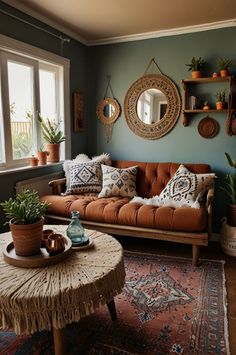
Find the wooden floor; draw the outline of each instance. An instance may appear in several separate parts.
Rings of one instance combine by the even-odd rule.
[[[223,253],[218,242],[211,242],[208,247],[201,247],[200,258],[206,259],[221,260],[225,260],[225,274],[226,278],[227,300],[229,336],[230,350],[232,355],[236,353],[236,283],[236,257],[232,257],[227,255]],[[119,237],[115,237],[122,245],[125,250],[144,252],[153,253],[161,255],[167,255],[185,257],[191,259],[191,246],[181,244],[166,242],[144,239],[128,237]]]

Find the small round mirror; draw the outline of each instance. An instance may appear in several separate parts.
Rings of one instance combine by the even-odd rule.
[[[120,114],[120,108],[119,104],[116,99],[110,98],[105,98],[98,103],[96,111],[98,117],[102,123],[106,124],[110,124],[115,122],[119,116]]]
[[[115,109],[113,105],[112,104],[108,104],[104,106],[104,116],[108,118],[111,118],[113,115],[115,111]]]

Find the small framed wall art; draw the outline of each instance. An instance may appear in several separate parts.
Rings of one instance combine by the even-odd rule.
[[[73,93],[74,111],[74,131],[76,132],[80,132],[84,131],[85,126],[84,109],[84,95],[79,91],[77,91]]]

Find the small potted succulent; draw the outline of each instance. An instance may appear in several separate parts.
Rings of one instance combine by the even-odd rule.
[[[46,165],[47,161],[47,157],[48,153],[44,148],[42,145],[38,150],[37,154],[38,160],[38,165],[43,166],[41,165]]]
[[[60,159],[60,145],[64,140],[65,142],[65,137],[63,133],[60,129],[59,123],[57,123],[47,118],[44,120],[40,114],[41,113],[37,113],[37,118],[40,124],[42,129],[42,133],[43,137],[47,143],[46,145],[46,149],[48,153],[47,161],[53,163],[58,162]]]
[[[222,110],[224,108],[225,104],[226,93],[225,90],[221,90],[223,91],[218,91],[216,94],[216,109],[218,110]]]
[[[221,77],[227,77],[229,74],[229,67],[233,66],[232,65],[232,61],[226,58],[219,58],[218,62],[218,66],[220,73]]]
[[[192,78],[198,78],[202,77],[202,73],[204,70],[206,66],[206,63],[201,57],[197,58],[193,57],[191,61],[191,63],[185,65],[190,68],[187,70],[192,72]]]
[[[39,252],[41,244],[44,220],[44,217],[48,204],[45,202],[40,201],[37,191],[28,190],[24,190],[17,194],[14,198],[10,198],[4,202],[0,203],[7,218],[9,222],[9,226],[12,234],[13,242],[16,254],[20,256],[28,256],[37,254]]]

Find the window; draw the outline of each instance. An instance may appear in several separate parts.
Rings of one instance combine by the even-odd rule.
[[[0,87],[0,163],[1,169],[11,168],[19,166],[29,165],[29,157],[36,154],[38,149],[44,144],[41,133],[41,127],[36,117],[38,111],[44,119],[48,118],[59,124],[61,129],[68,138],[70,135],[70,124],[65,124],[66,111],[68,113],[69,104],[68,95],[64,88],[68,88],[69,73],[68,60],[24,44],[24,51],[21,52],[12,48],[7,50],[5,46],[1,46],[1,40],[5,41],[7,37],[0,35],[0,64],[1,68]],[[61,158],[69,157],[65,149],[70,145],[67,139],[67,144],[61,143]],[[17,44],[18,50],[20,42],[11,40],[11,44]],[[32,52],[40,53],[39,57],[35,56]],[[31,54],[25,53],[26,47]],[[44,58],[50,57],[48,61]]]

